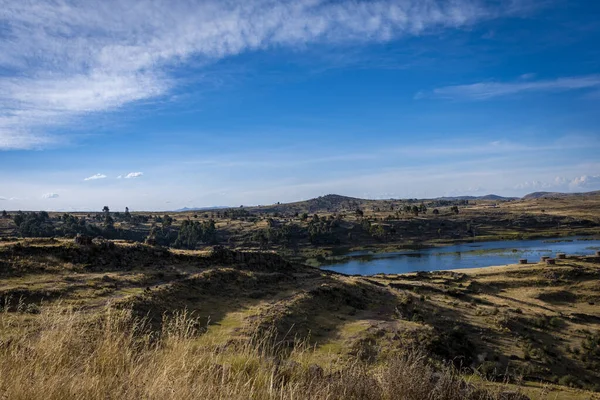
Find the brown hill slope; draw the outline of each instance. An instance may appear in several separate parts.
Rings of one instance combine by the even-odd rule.
[[[38,332],[44,332],[50,311],[75,307],[83,318],[93,324],[106,313],[106,307],[132,310],[134,315],[145,319],[150,332],[167,332],[174,327],[164,316],[179,316],[184,310],[194,316],[191,328],[197,345],[213,354],[233,354],[246,351],[258,338],[271,337],[277,345],[277,358],[301,367],[330,373],[358,362],[367,372],[397,362],[409,349],[430,355],[437,363],[450,362],[467,372],[475,372],[492,379],[516,382],[522,378],[534,382],[544,381],[595,389],[600,376],[600,296],[600,259],[591,257],[561,260],[554,266],[533,265],[486,269],[466,272],[440,272],[393,276],[356,277],[340,275],[289,262],[272,253],[243,253],[217,248],[210,252],[170,251],[143,245],[109,244],[82,246],[55,240],[4,242],[0,247],[0,294],[4,310],[0,336],[1,343],[15,343]],[[312,350],[301,351],[308,343]],[[0,380],[0,392],[6,383]]]

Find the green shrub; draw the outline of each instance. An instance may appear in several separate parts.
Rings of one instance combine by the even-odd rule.
[[[581,385],[577,378],[575,376],[571,375],[566,375],[561,377],[558,381],[559,384],[563,386],[574,387],[580,387]]]

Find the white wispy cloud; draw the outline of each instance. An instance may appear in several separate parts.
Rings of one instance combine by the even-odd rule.
[[[135,178],[143,176],[143,173],[141,172],[129,172],[124,178],[126,179]]]
[[[572,179],[569,183],[570,188],[582,189],[594,189],[592,190],[600,189],[600,175],[592,176],[585,175]]]
[[[59,197],[59,195],[55,193],[45,193],[47,194],[43,194],[42,197],[44,199],[54,199]]]
[[[101,179],[105,179],[107,176],[103,174],[99,173],[96,174],[91,176],[84,179],[84,181],[94,180]]]
[[[519,78],[523,80],[528,80],[533,79],[537,76],[536,75],[535,73],[527,73],[525,74],[521,74]]]
[[[0,196],[0,201],[5,201],[8,199],[5,197]]]
[[[515,2],[507,2],[502,5],[491,5],[481,0],[392,0],[337,2],[322,0],[267,0],[180,2],[161,0],[122,1],[110,0],[99,2],[61,0],[29,2],[0,0],[1,11],[0,16],[0,66],[5,72],[0,80],[0,149],[18,149],[40,147],[60,140],[44,133],[46,127],[71,123],[87,113],[113,110],[129,103],[166,94],[178,82],[167,72],[172,68],[187,63],[191,57],[205,63],[243,52],[281,46],[301,46],[311,43],[352,43],[389,40],[403,36],[422,35],[441,28],[458,28],[516,11]]]
[[[555,177],[552,181],[544,181],[536,180],[524,182],[516,185],[515,189],[521,190],[540,191],[548,191],[571,192],[596,190],[600,190],[600,175],[584,175],[572,178],[567,178],[560,176]]]
[[[417,93],[416,98],[426,98],[428,97],[450,99],[479,100],[485,100],[496,97],[512,95],[524,92],[560,92],[584,89],[591,89],[600,87],[600,75],[587,75],[583,76],[564,77],[551,80],[521,80],[510,82],[482,82],[464,85],[447,86],[438,88],[429,93],[425,92],[421,92]]]

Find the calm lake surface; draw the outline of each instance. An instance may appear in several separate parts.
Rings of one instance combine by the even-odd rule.
[[[600,240],[596,239],[592,240],[588,238],[573,237],[571,238],[507,241],[468,243],[443,247],[387,253],[369,253],[361,252],[349,253],[342,262],[331,261],[332,264],[321,266],[325,269],[347,274],[371,275],[379,273],[393,274],[420,271],[431,271],[464,268],[473,268],[511,264],[516,264],[520,258],[526,258],[530,262],[538,262],[541,256],[555,256],[557,252],[565,253],[569,255],[592,255],[596,250],[600,250]]]

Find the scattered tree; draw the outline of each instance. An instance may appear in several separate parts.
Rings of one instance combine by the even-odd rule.
[[[114,226],[114,220],[108,213],[105,215],[104,222],[104,227],[108,229],[112,229]]]
[[[173,218],[166,214],[162,217],[162,225],[163,229],[166,229],[172,226],[173,220]]]
[[[38,212],[40,213],[33,212],[25,214],[20,211],[12,218],[16,226],[17,224],[17,230],[20,236],[25,237],[49,237],[55,235],[55,230],[51,219],[48,213],[44,211]]]

